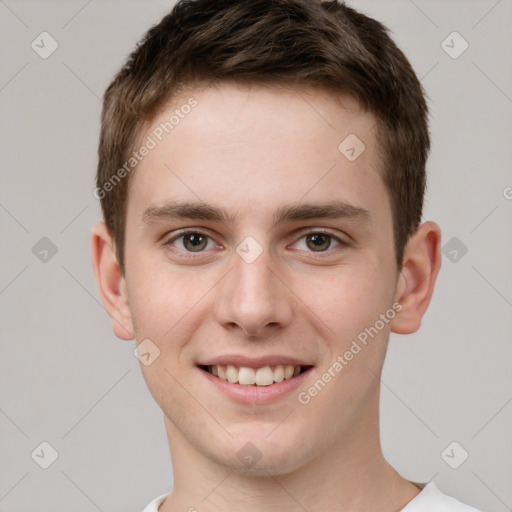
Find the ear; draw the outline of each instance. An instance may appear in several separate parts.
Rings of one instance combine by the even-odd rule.
[[[441,266],[441,254],[440,250],[441,238],[441,231],[437,224],[429,221],[420,225],[415,233],[410,239],[405,248],[402,268],[398,280],[394,299],[403,307],[391,322],[391,331],[400,334],[409,334],[417,331],[421,324],[421,320],[430,302],[433,293],[435,282]]]
[[[125,340],[131,340],[135,338],[131,315],[128,304],[128,300],[125,280],[115,254],[115,245],[109,232],[104,222],[100,222],[93,227],[91,231],[92,253],[92,264],[95,277],[102,301],[107,311],[113,322],[113,330],[115,335],[119,338]]]

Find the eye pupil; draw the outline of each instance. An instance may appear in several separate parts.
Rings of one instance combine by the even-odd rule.
[[[316,251],[317,249],[323,250],[328,248],[330,244],[330,235],[321,233],[307,235],[307,239],[308,247]],[[313,242],[313,246],[309,246],[309,242]]]
[[[206,237],[198,233],[192,233],[184,235],[184,245],[186,248],[195,252],[204,248],[205,246]],[[188,246],[187,242],[190,242],[191,247]]]

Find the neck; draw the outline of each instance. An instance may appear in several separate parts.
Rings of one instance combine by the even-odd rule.
[[[384,458],[380,445],[378,419],[378,406],[368,403],[367,408],[371,415],[362,414],[359,421],[355,424],[333,445],[325,446],[314,460],[307,461],[300,467],[288,473],[278,475],[254,476],[240,473],[217,463],[198,452],[166,417],[166,426],[172,455],[175,485],[172,493],[159,508],[159,512],[171,512],[179,510],[197,510],[203,512],[223,510],[243,510],[249,512],[307,511],[312,512],[331,510],[345,512],[357,510],[361,512],[379,510],[383,512],[398,512],[420,492],[419,488],[399,475]]]

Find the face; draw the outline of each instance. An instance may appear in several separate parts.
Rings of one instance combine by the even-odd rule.
[[[298,469],[316,457],[377,429],[378,385],[392,319],[398,311],[393,307],[397,276],[389,198],[378,169],[380,164],[374,117],[361,111],[354,99],[305,90],[287,91],[261,87],[247,88],[225,84],[216,88],[207,88],[176,98],[160,112],[146,133],[156,142],[132,177],[127,212],[125,256],[125,279],[132,325],[138,343],[145,342],[158,357],[150,364],[140,364],[148,387],[165,414],[170,443],[184,443],[201,457],[236,470],[280,474]],[[168,134],[158,130],[177,108],[182,114]],[[181,108],[192,96],[197,102],[193,108]]]

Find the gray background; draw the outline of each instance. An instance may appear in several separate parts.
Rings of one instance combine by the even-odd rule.
[[[171,489],[172,473],[162,414],[146,387],[131,342],[117,340],[99,298],[90,263],[90,227],[101,218],[98,201],[92,196],[102,94],[112,77],[143,33],[169,10],[172,1],[48,1],[0,0],[0,139],[2,259],[0,267],[1,355],[0,369],[0,511],[140,511],[150,499]],[[512,1],[466,1],[349,1],[388,26],[420,76],[430,99],[433,144],[425,218],[437,221],[443,229],[443,245],[449,241],[434,297],[418,334],[392,337],[382,379],[382,440],[385,455],[405,477],[422,483],[433,479],[442,490],[487,512],[512,510],[512,335],[512,236],[512,172]],[[59,43],[56,51],[44,60],[30,45],[45,30]],[[51,462],[51,450],[39,443],[47,441],[59,456],[46,470],[39,465]],[[455,30],[470,44],[467,50],[456,58],[464,41],[448,36]],[[440,455],[453,440],[458,443],[446,458]],[[43,236],[51,240],[58,253],[44,253],[49,247]],[[462,461],[465,449],[470,457],[456,469],[449,467]]]

